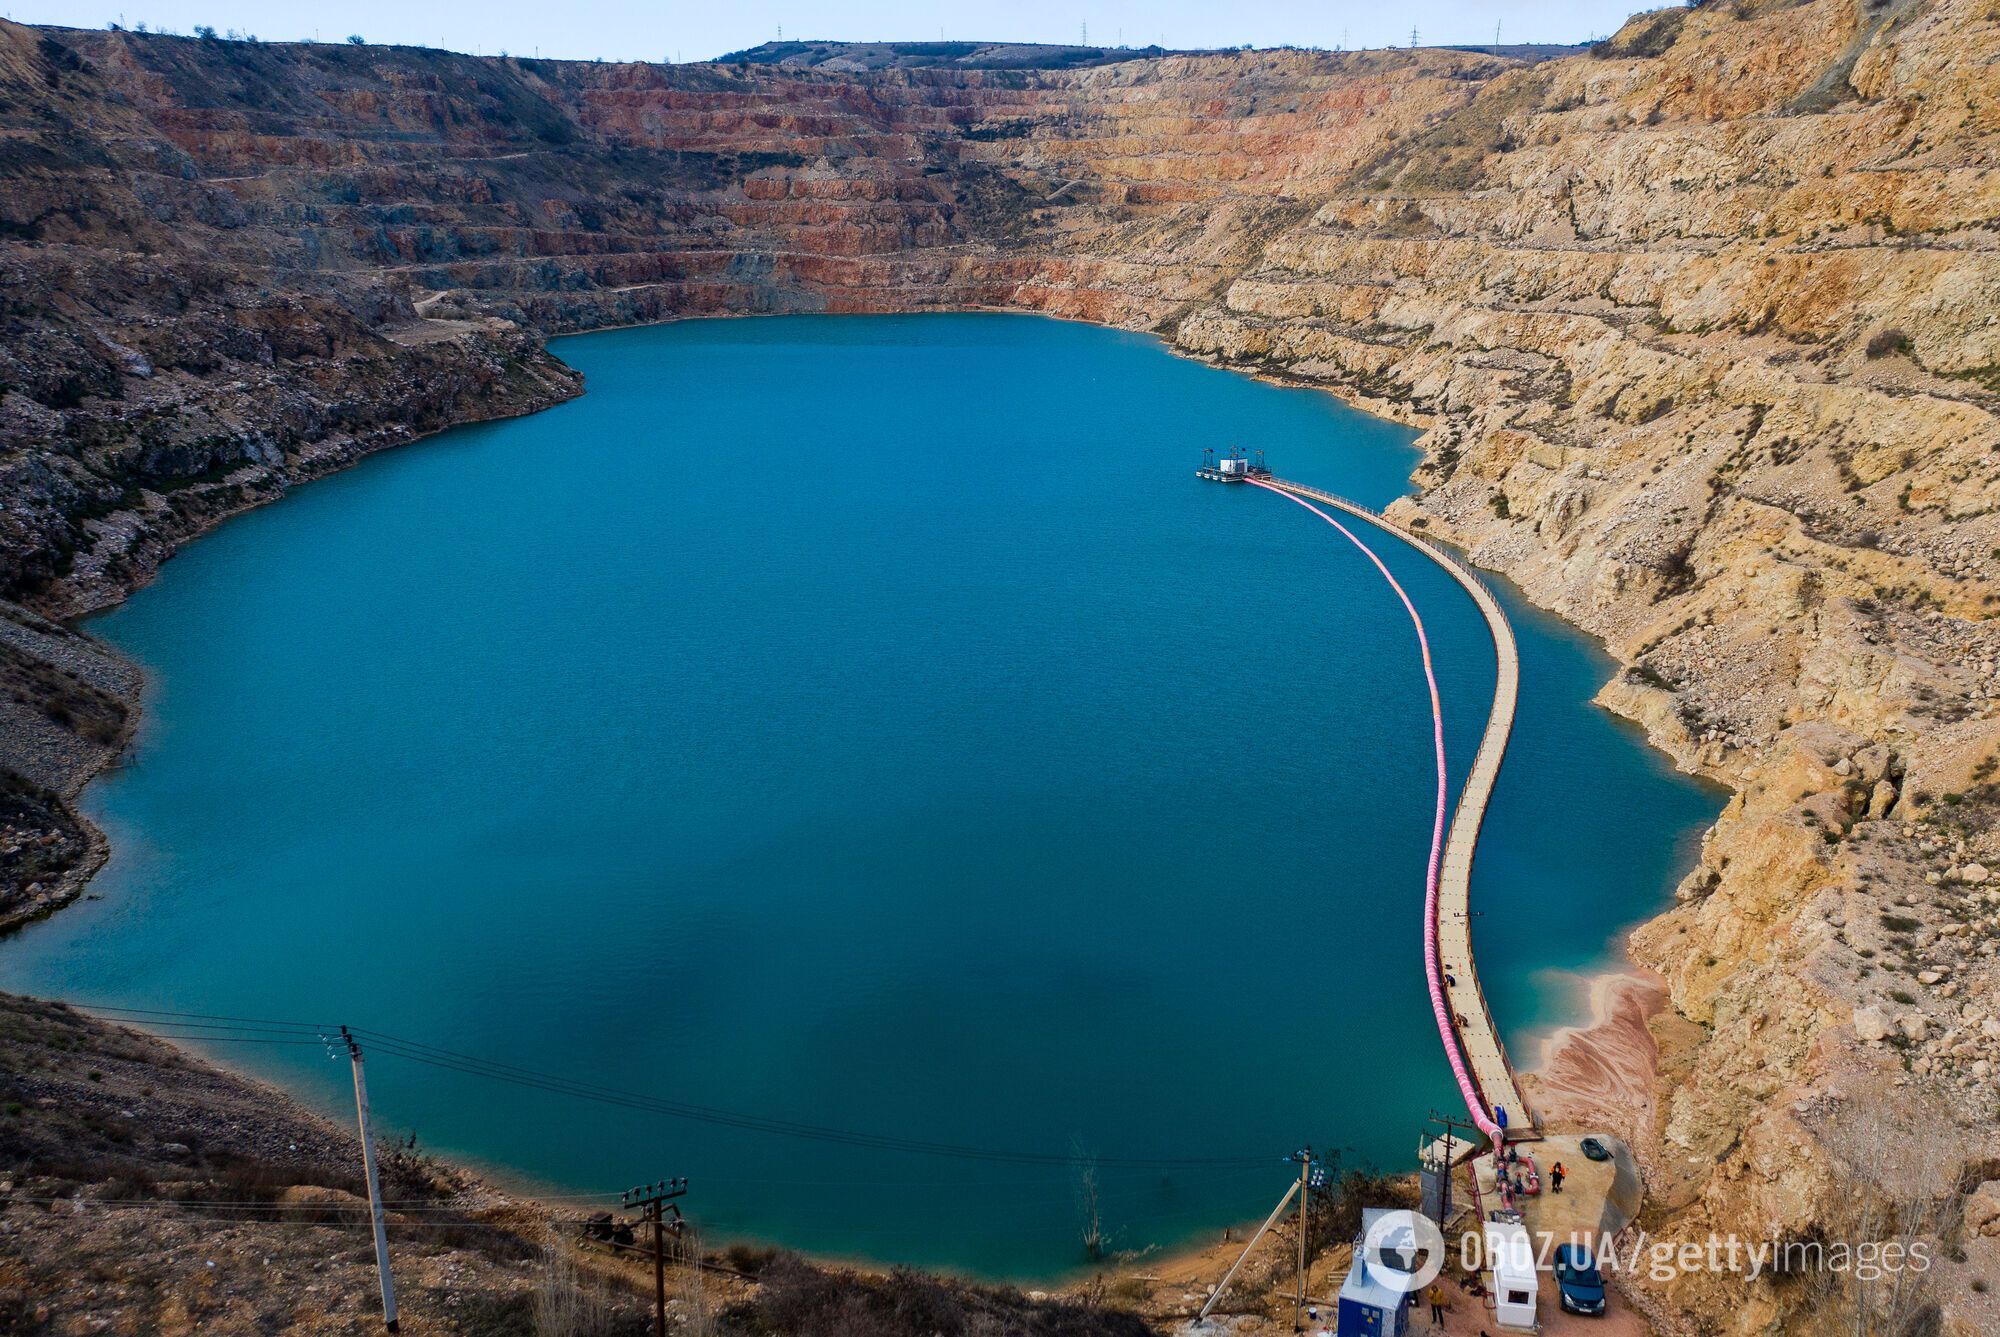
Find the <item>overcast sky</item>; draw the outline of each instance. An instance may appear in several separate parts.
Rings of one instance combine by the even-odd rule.
[[[1396,5],[1319,0],[968,0],[922,3],[906,0],[707,0],[640,4],[617,0],[359,0],[338,4],[307,4],[297,0],[0,0],[0,11],[19,21],[90,27],[145,24],[185,33],[200,24],[252,33],[266,40],[339,40],[355,32],[371,41],[445,47],[465,51],[608,59],[703,59],[779,37],[878,40],[993,39],[1076,43],[1087,29],[1091,43],[1204,47],[1239,45],[1375,46],[1407,44],[1414,24],[1423,43],[1490,43],[1498,21],[1503,41],[1568,43],[1608,33],[1648,0],[1528,0],[1510,4],[1473,0],[1408,0]]]

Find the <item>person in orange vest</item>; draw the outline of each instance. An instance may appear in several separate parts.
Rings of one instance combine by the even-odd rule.
[[[1552,1167],[1550,1177],[1552,1188],[1552,1192],[1558,1194],[1562,1192],[1562,1186],[1567,1173],[1562,1163],[1558,1161]]]

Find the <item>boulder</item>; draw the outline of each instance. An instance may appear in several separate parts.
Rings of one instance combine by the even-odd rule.
[[[1713,892],[1719,881],[1719,875],[1712,869],[1704,865],[1697,865],[1678,884],[1674,893],[1676,901],[1683,903],[1702,898]]]
[[[1866,814],[1872,820],[1884,819],[1895,803],[1898,796],[1896,788],[1886,779],[1875,783]]]
[[[1890,1021],[1879,1006],[1870,1006],[1853,1009],[1853,1025],[1858,1038],[1864,1042],[1875,1043],[1886,1039],[1890,1033]]]
[[[1885,744],[1876,744],[1858,751],[1853,758],[1854,772],[1864,785],[1874,786],[1884,781],[1890,776],[1894,755]]]
[[[1966,1231],[1976,1236],[2000,1236],[2000,1180],[1988,1180],[1979,1185],[1967,1199],[1964,1220]]]

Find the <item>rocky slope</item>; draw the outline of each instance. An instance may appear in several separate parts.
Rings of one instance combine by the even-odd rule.
[[[1743,0],[1640,16],[1596,51],[1539,63],[1448,51],[1175,55],[1063,70],[743,63],[673,67],[482,59],[408,49],[297,47],[0,27],[0,253],[9,301],[0,353],[0,592],[32,614],[74,615],[120,597],[191,532],[366,451],[454,421],[533,408],[577,389],[536,340],[544,333],[690,313],[1002,306],[1158,330],[1187,353],[1334,391],[1428,425],[1422,493],[1406,513],[1604,640],[1627,668],[1602,694],[1678,759],[1736,790],[1673,910],[1635,935],[1632,954],[1666,981],[1651,1158],[1653,1236],[1806,1239],[1901,1231],[1940,1241],[1940,1264],[1914,1287],[1866,1284],[1828,1272],[1751,1282],[1699,1272],[1648,1286],[1661,1315],[1704,1331],[2000,1329],[2000,1310],[1972,1276],[2000,1279],[1996,1125],[2000,632],[2000,156],[2000,7],[1991,0]],[[120,700],[113,667],[12,689],[49,737],[33,752],[6,745],[52,848],[85,837],[60,801],[123,740],[110,705],[49,707],[91,685]]]
[[[0,993],[0,1330],[10,1334],[172,1336],[197,1333],[320,1337],[381,1332],[380,1301],[359,1140],[266,1087],[233,1076],[154,1038],[49,1003]],[[424,1335],[641,1337],[651,1329],[651,1260],[583,1239],[579,1226],[605,1201],[556,1207],[510,1196],[378,1129],[382,1192],[403,1333]],[[821,1267],[763,1248],[707,1254],[691,1234],[675,1239],[669,1314],[678,1331],[721,1337],[832,1331],[894,1337],[1009,1333],[1041,1337],[1146,1337],[1154,1328],[1129,1309],[902,1273],[884,1277]]]
[[[1497,79],[1465,112],[1373,166],[1369,189],[1330,200],[1178,331],[1182,344],[1422,405],[1437,415],[1413,520],[1430,524],[1608,643],[1629,669],[1602,694],[1679,759],[1738,790],[1671,913],[1636,934],[1632,954],[1666,978],[1676,1043],[1651,1160],[1654,1236],[1804,1239],[1901,1230],[1944,1240],[1929,1286],[1884,1289],[1822,1276],[1744,1286],[1738,1277],[1691,1273],[1659,1286],[1664,1307],[1715,1331],[1811,1330],[1862,1311],[1865,1331],[1938,1320],[1956,1332],[1995,1331],[2000,1313],[1967,1276],[2000,1277],[1990,1211],[1996,1155],[1994,815],[2000,474],[1996,132],[2000,10],[1980,5],[1825,5],[1712,7],[1635,21],[1600,59],[1557,62]],[[1485,150],[1470,172],[1451,159],[1454,140]],[[1402,236],[1380,226],[1390,208],[1403,213]]]

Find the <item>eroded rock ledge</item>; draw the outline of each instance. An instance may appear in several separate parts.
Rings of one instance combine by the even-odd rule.
[[[456,421],[535,408],[578,389],[538,343],[546,333],[700,313],[1011,307],[1157,330],[1187,353],[1325,388],[1427,424],[1421,495],[1405,513],[1605,641],[1626,668],[1601,695],[1678,760],[1736,790],[1673,909],[1635,934],[1632,955],[1664,980],[1649,1227],[1655,1237],[1821,1238],[1903,1228],[1941,1243],[1926,1283],[1890,1298],[1826,1277],[1741,1280],[1695,1273],[1651,1288],[1659,1314],[1704,1332],[1819,1331],[1872,1304],[1876,1330],[2000,1331],[1995,1223],[1996,1126],[2000,632],[2000,315],[2000,9],[1989,0],[1743,0],[1640,16],[1596,52],[1538,63],[1448,51],[1175,55],[1072,70],[603,65],[372,48],[294,47],[0,26],[0,268],[9,302],[0,353],[0,590],[50,645],[35,615],[72,615],[121,597],[190,533],[368,450]],[[62,799],[123,743],[116,668],[22,673],[9,710],[44,721],[33,751],[9,728],[4,762],[35,785],[55,846],[66,840]]]

